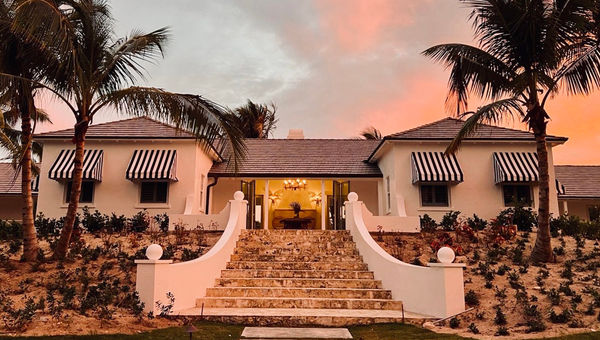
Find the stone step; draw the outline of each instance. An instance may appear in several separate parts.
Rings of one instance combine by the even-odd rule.
[[[300,241],[296,240],[282,241],[249,240],[238,240],[236,243],[236,247],[245,248],[256,248],[265,249],[282,248],[286,249],[303,248],[309,249],[313,248],[324,249],[335,249],[339,248],[356,249],[355,243],[351,241],[334,241],[330,240],[322,241]]]
[[[331,279],[374,279],[374,273],[367,271],[340,271],[342,270],[332,271],[304,270],[267,270],[245,269],[230,269],[221,271],[221,278],[242,278],[246,277],[261,278],[308,278]]]
[[[316,298],[256,298],[234,297],[206,297],[195,300],[197,308],[204,304],[204,308],[305,308],[328,309],[371,309],[402,310],[402,302],[385,299],[338,299]]]
[[[243,255],[266,255],[289,256],[287,255],[304,256],[308,257],[312,255],[327,256],[358,256],[359,254],[358,249],[342,248],[330,248],[332,249],[315,248],[310,249],[302,248],[243,248],[239,247],[235,249],[234,254]]]
[[[263,297],[289,298],[310,298],[359,299],[392,299],[391,291],[380,289],[353,289],[331,288],[306,288],[270,287],[215,287],[213,288],[208,288],[206,295],[208,297]]]
[[[347,288],[370,289],[381,289],[381,282],[377,280],[353,279],[316,279],[294,278],[218,278],[216,281],[215,287],[277,287],[300,288]]]
[[[255,245],[268,245],[287,246],[291,245],[306,246],[312,246],[318,244],[330,244],[338,246],[345,244],[352,244],[353,240],[349,237],[337,238],[322,237],[298,238],[291,237],[271,238],[264,238],[257,236],[253,237],[240,237],[235,245],[257,244]]]
[[[322,255],[318,254],[302,255],[270,255],[248,254],[243,255],[234,253],[230,258],[231,261],[243,261],[266,262],[264,261],[273,262],[352,262],[356,263],[357,262],[362,263],[362,256],[358,255]]]
[[[368,270],[367,264],[360,262],[327,262],[323,261],[317,262],[284,262],[262,261],[230,261],[225,268],[229,269],[249,269],[272,270],[300,270],[333,271],[343,270],[356,271],[364,271]]]
[[[200,317],[205,320],[224,323],[235,324],[261,326],[302,327],[319,325],[329,327],[336,327],[356,325],[366,325],[380,323],[403,323],[405,317],[413,323],[420,324],[431,317],[398,310],[337,309],[262,308],[205,308],[195,307],[175,312],[178,315],[186,316],[191,318]]]
[[[332,236],[345,234],[350,236],[350,232],[347,230],[317,230],[319,229],[304,230],[298,229],[290,230],[256,229],[242,229],[242,235],[250,235],[254,234],[259,235],[273,236],[274,235],[325,235]]]

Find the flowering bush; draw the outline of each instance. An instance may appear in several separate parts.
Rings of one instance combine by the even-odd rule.
[[[517,233],[517,226],[513,224],[508,224],[506,220],[498,219],[492,219],[490,222],[490,226],[487,230],[486,239],[488,246],[498,247],[504,243],[505,241],[513,239]]]
[[[435,254],[438,250],[443,247],[447,247],[452,248],[456,255],[464,255],[464,250],[460,244],[454,242],[450,234],[446,232],[438,234],[437,238],[432,241],[430,246]]]

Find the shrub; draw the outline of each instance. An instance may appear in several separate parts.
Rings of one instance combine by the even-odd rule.
[[[454,317],[450,319],[449,324],[450,328],[455,329],[459,327],[460,326],[460,322],[458,318]]]
[[[127,223],[127,218],[123,215],[118,216],[114,213],[113,212],[107,222],[107,229],[111,232],[113,232],[120,233],[124,231]]]
[[[148,228],[150,224],[150,220],[147,212],[145,209],[140,211],[131,218],[127,220],[131,231],[136,232],[145,232]]]
[[[494,323],[497,325],[506,325],[507,323],[506,316],[502,311],[500,307],[498,307],[500,306],[496,307],[496,312],[494,320]]]
[[[477,294],[472,290],[469,290],[465,295],[465,303],[470,306],[475,306],[479,305],[479,298]]]
[[[559,217],[555,219],[551,219],[550,226],[551,234],[555,237],[559,235],[559,231],[564,235],[572,236],[581,233],[580,227],[581,223],[579,217],[575,216],[571,216],[564,214],[559,216]]]
[[[82,228],[86,231],[90,233],[96,233],[106,228],[108,220],[108,216],[102,214],[97,210],[93,211],[95,212],[91,214],[89,209],[87,206],[82,208],[82,218],[81,222]]]
[[[450,234],[446,232],[438,234],[437,238],[432,241],[430,245],[431,248],[434,253],[438,251],[441,247],[448,247],[452,248],[456,255],[462,255],[464,252],[463,248],[459,244],[455,244],[455,243]]]
[[[562,324],[566,323],[570,321],[572,317],[572,313],[569,309],[564,309],[561,313],[557,314],[554,310],[551,310],[549,317],[550,321],[553,323],[558,323]]]
[[[553,306],[556,306],[560,304],[560,300],[561,300],[559,291],[553,288],[547,293],[548,298]]]
[[[422,232],[432,232],[436,230],[437,228],[437,222],[427,214],[422,215],[424,216],[420,216],[420,227]]]
[[[0,240],[6,240],[23,239],[23,234],[22,226],[19,222],[13,221],[8,221],[0,220]]]
[[[510,334],[507,328],[503,326],[500,326],[495,334],[495,336],[508,336]]]
[[[181,260],[184,261],[188,261],[193,260],[197,258],[201,255],[202,251],[202,249],[197,249],[199,250],[194,251],[188,248],[184,248],[182,253]]]
[[[168,302],[167,304],[163,304],[159,301],[156,301],[156,306],[159,311],[159,316],[163,317],[172,314],[172,310],[174,305],[175,299],[174,295],[170,292],[169,291],[166,295]]]
[[[444,231],[451,231],[455,230],[458,225],[458,218],[461,212],[459,211],[450,211],[444,215],[441,220],[440,225]]]
[[[477,327],[474,323],[471,323],[468,327],[469,331],[473,333],[474,334],[478,334],[480,333]]]
[[[164,214],[158,214],[153,217],[154,221],[159,225],[159,229],[164,233],[168,232],[169,226],[169,217],[167,213],[162,213]]]
[[[55,237],[59,235],[63,225],[63,219],[50,219],[45,217],[43,213],[39,213],[36,217],[34,223],[36,230],[38,236],[47,239],[51,237]]]
[[[532,227],[537,225],[537,216],[534,211],[530,208],[525,208],[520,206],[509,208],[501,211],[496,220],[505,225],[516,225],[519,231],[523,231],[530,232],[532,229]]]
[[[480,231],[486,228],[488,224],[488,222],[484,219],[479,218],[475,213],[471,219],[471,217],[467,218],[467,223],[472,229]]]

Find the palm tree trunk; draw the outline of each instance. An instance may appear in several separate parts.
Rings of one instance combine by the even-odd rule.
[[[551,244],[551,238],[549,222],[550,221],[549,200],[549,170],[548,153],[546,141],[546,133],[545,122],[542,127],[534,129],[538,158],[540,179],[539,186],[538,228],[535,246],[532,251],[530,259],[533,263],[552,262],[554,259]]]
[[[75,128],[75,134],[74,139],[76,146],[76,150],[74,160],[74,166],[72,178],[72,183],[69,203],[64,223],[59,240],[53,255],[53,259],[64,259],[68,250],[77,213],[78,205],[81,191],[83,162],[84,158],[85,134],[87,132],[88,122],[87,120],[76,123]]]
[[[32,181],[32,136],[31,113],[35,111],[34,102],[27,88],[24,88],[20,107],[21,129],[21,145],[23,149],[23,155],[20,163],[22,179],[21,184],[23,209],[22,214],[23,237],[24,251],[24,256],[25,260],[30,262],[36,260],[38,251],[38,245],[34,223],[34,212],[31,183]],[[24,85],[23,87],[29,87]]]

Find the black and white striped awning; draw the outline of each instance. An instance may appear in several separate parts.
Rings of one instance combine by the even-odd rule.
[[[75,153],[75,149],[66,150],[62,149],[49,171],[49,178],[56,180],[65,180],[72,179],[73,175]],[[103,150],[84,150],[83,173],[82,179],[101,181],[102,179],[103,155]]]
[[[556,189],[558,194],[560,195],[564,195],[566,192],[564,185],[557,179],[555,179]]]
[[[176,150],[135,150],[127,169],[126,178],[130,180],[166,180],[177,181],[176,175],[177,155]]]
[[[496,152],[493,154],[494,164],[495,183],[518,182],[538,182],[539,180],[538,161],[537,154],[530,152]]]
[[[463,173],[455,155],[450,155],[446,156],[443,152],[412,152],[411,157],[413,183],[422,182],[463,182]]]

